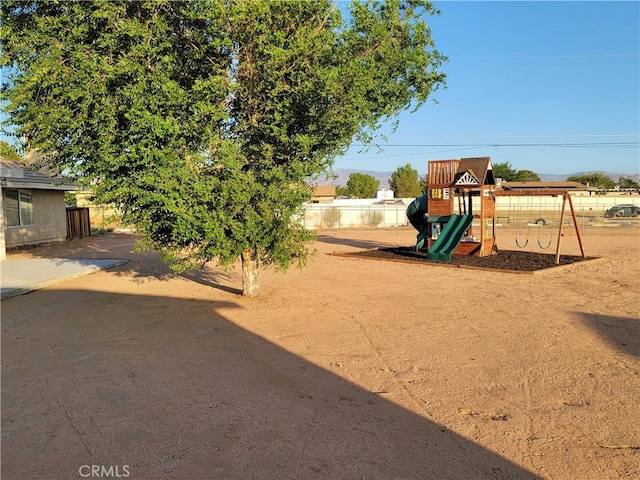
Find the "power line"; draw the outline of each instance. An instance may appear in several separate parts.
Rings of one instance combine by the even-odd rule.
[[[471,145],[459,144],[410,144],[404,145],[396,144],[380,146],[383,148],[386,146],[399,147],[452,147],[445,150],[427,151],[386,155],[380,155],[365,157],[357,157],[350,154],[340,158],[341,161],[376,160],[386,158],[402,158],[412,156],[418,156],[469,150],[481,148],[520,147],[528,148],[532,147],[559,148],[604,148],[608,149],[613,148],[640,148],[640,142],[593,142],[591,143],[548,143],[518,144],[475,144]],[[355,146],[366,146],[364,145],[352,145]]]
[[[605,134],[599,133],[597,134],[557,134],[535,135],[456,135],[442,135],[432,136],[428,135],[416,136],[395,136],[396,139],[413,139],[436,138],[466,138],[470,139],[477,138],[584,138],[603,137],[607,138],[612,137],[640,137],[640,133],[611,133]]]
[[[640,142],[587,142],[583,143],[497,143],[475,144],[387,144],[381,145],[382,148],[387,147],[475,147],[473,148],[482,147],[536,147],[543,146],[568,147],[613,146],[640,146]],[[369,145],[361,144],[354,144],[351,146],[360,147],[365,147]]]
[[[492,55],[449,55],[448,59],[503,59],[508,58],[531,59],[552,59],[575,58],[583,58],[587,59],[592,58],[614,58],[635,57],[639,57],[640,53],[633,53],[614,53],[592,54],[569,54],[547,55],[536,55],[514,54]]]

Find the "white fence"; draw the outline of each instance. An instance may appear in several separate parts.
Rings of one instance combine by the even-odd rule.
[[[406,206],[414,199],[403,199],[405,205],[379,204],[372,204],[370,200],[364,199],[360,205],[322,204],[307,204],[303,220],[305,227],[311,229],[332,228],[393,227],[405,226],[409,224],[406,214]],[[558,223],[563,200],[562,196],[551,197],[539,196],[529,197],[496,197],[497,220],[499,224],[523,224],[541,221],[547,224]],[[603,196],[597,195],[571,195],[576,214],[582,225],[602,225],[612,221],[617,221],[621,219],[603,219],[604,212],[615,205],[626,204],[640,205],[640,195]],[[569,208],[567,204],[565,218],[570,218]]]
[[[303,219],[304,227],[311,229],[332,228],[389,227],[406,226],[408,222],[405,205],[371,205],[373,204],[354,206],[336,206],[329,204],[307,204]]]
[[[619,195],[615,196],[605,195],[572,195],[571,198],[576,211],[581,210],[604,214],[606,210],[616,205],[623,204],[631,204],[640,206],[640,195]],[[521,197],[496,197],[496,210],[507,210],[520,209],[527,210],[546,209],[551,210],[555,208],[560,209],[562,204],[563,196],[548,197],[544,196],[534,196],[528,197],[525,196]]]
[[[530,197],[496,197],[496,214],[498,224],[520,224],[535,223],[559,225],[563,200],[563,196],[550,197],[538,196]],[[577,219],[581,227],[613,224],[617,222],[631,220],[631,218],[615,219],[604,218],[604,213],[615,205],[628,204],[640,206],[640,196],[634,196],[622,195],[618,196],[580,195],[572,195],[572,201]],[[565,223],[571,220],[568,202],[567,203],[565,213]]]

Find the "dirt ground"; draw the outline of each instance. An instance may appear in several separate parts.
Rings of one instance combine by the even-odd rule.
[[[130,258],[130,263],[2,302],[2,478],[6,480],[102,478],[157,479],[560,479],[599,480],[640,478],[640,227],[592,228],[583,233],[586,254],[603,258],[532,276],[335,256],[333,252],[354,252],[374,247],[414,244],[415,231],[410,228],[319,231],[315,255],[304,270],[261,271],[262,296],[256,299],[240,298],[241,276],[238,266],[226,273],[207,267],[203,273],[176,276],[151,253],[131,254],[131,235],[98,236],[10,254],[10,257]],[[513,230],[499,230],[498,247],[515,249]],[[563,254],[579,254],[575,237],[563,238]]]

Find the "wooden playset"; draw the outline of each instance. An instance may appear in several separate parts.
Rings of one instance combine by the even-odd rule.
[[[530,188],[533,184],[519,184],[521,188],[501,189],[497,187],[489,157],[437,160],[428,162],[427,191],[425,195],[414,200],[407,210],[407,215],[411,223],[419,232],[417,237],[416,250],[426,250],[428,259],[442,261],[451,261],[451,254],[462,255],[489,256],[497,253],[495,229],[496,225],[496,196],[563,196],[563,200],[556,252],[556,264],[558,261],[564,220],[565,204],[569,203],[578,240],[584,258],[584,252],[571,197],[567,188],[554,188],[554,184],[535,184],[536,188]]]
[[[495,180],[493,176],[490,158],[468,158],[457,160],[430,161],[428,167],[428,216],[432,234],[428,240],[428,248],[434,247],[451,220],[456,221],[452,216],[458,215],[460,225],[468,226],[465,232],[461,232],[460,242],[452,252],[459,255],[469,255],[484,256],[494,254],[495,224]],[[474,231],[473,222],[474,215],[480,218],[480,231]]]

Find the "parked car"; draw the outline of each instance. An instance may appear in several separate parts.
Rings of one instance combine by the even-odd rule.
[[[640,213],[640,206],[636,206],[631,204],[623,204],[621,205],[617,205],[607,210],[604,215],[605,218],[622,217],[637,217]]]

